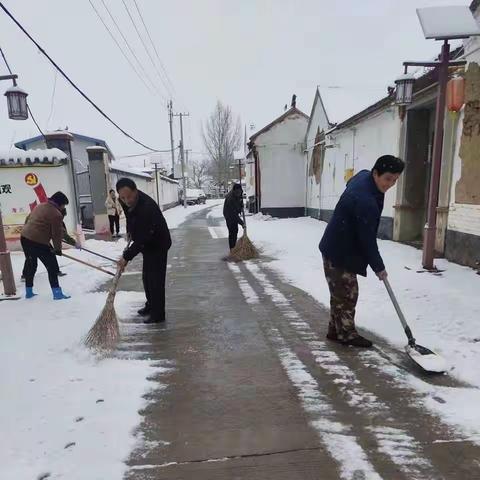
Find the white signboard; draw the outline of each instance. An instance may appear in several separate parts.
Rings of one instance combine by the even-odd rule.
[[[0,202],[7,241],[18,241],[22,227],[25,222],[26,218],[36,205],[44,202],[57,191],[62,191],[71,202],[67,207],[67,215],[65,219],[67,230],[71,232],[75,232],[74,194],[71,187],[70,172],[67,165],[33,166],[24,165],[20,166],[0,166]]]

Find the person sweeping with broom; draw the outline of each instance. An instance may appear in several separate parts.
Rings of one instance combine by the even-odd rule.
[[[70,298],[70,296],[65,295],[59,285],[58,278],[58,263],[55,255],[62,256],[63,218],[62,212],[69,203],[68,199],[64,193],[60,192],[56,192],[47,202],[37,205],[30,214],[26,223],[22,229],[21,236],[21,245],[26,258],[24,273],[26,286],[26,299],[32,298],[36,295],[33,291],[33,283],[39,260],[45,265],[53,295],[53,300],[61,300]],[[53,245],[53,250],[50,244],[51,241]]]
[[[225,198],[223,210],[223,215],[226,221],[229,234],[229,247],[231,252],[237,244],[238,230],[238,225],[241,225],[244,229],[244,222],[240,216],[243,209],[243,191],[240,184],[234,184],[232,188]]]
[[[167,265],[167,255],[172,243],[170,233],[164,217],[157,203],[150,197],[138,189],[134,181],[128,178],[122,178],[116,183],[116,188],[127,219],[127,237],[131,239],[131,244],[124,252],[118,264],[122,271],[130,261],[140,253],[143,253],[143,281],[146,298],[146,304],[138,313],[143,316],[148,316],[144,323],[157,323],[165,321],[165,284]]]
[[[69,234],[66,227],[64,222],[62,222],[63,236],[62,241],[67,244],[74,247],[79,248],[77,241],[72,237]],[[57,276],[62,277],[67,274],[60,270],[56,256],[55,255],[55,259],[57,271]],[[25,258],[24,266],[22,272],[21,281],[24,282],[27,268],[27,261]],[[66,207],[61,210],[63,219],[67,214]],[[24,224],[28,223],[28,216]]]

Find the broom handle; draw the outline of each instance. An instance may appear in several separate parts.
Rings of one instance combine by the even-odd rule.
[[[244,224],[243,228],[245,236],[246,234],[247,236],[247,228],[245,212],[244,207],[243,196],[242,199],[242,215]]]
[[[117,261],[111,258],[98,253],[83,247],[80,247],[80,250],[83,250],[89,253],[97,256],[106,260],[116,263]],[[65,242],[64,242],[62,243],[67,243]]]
[[[104,269],[103,268],[89,263],[72,256],[69,255],[65,253],[62,253],[62,257],[63,256],[70,259],[82,264],[90,267],[97,270],[115,277],[116,274],[108,270]]]
[[[109,295],[114,295],[116,292],[120,278],[123,272],[123,270],[117,267],[117,270],[114,276],[111,287],[109,293]]]

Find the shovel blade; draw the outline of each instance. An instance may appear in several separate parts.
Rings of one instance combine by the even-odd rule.
[[[447,369],[447,364],[444,358],[427,348],[420,345],[407,345],[405,348],[406,352],[411,359],[423,370],[428,373],[444,373]]]

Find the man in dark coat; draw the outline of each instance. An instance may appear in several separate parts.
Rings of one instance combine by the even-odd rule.
[[[244,221],[240,218],[243,208],[243,191],[240,184],[234,184],[230,192],[226,195],[224,203],[223,214],[226,221],[229,234],[229,246],[231,251],[234,248],[237,242],[238,232],[238,225],[244,226]]]
[[[372,346],[372,342],[359,335],[355,328],[355,310],[358,299],[358,288],[357,275],[366,276],[369,265],[381,281],[387,278],[387,273],[377,245],[377,234],[384,202],[384,195],[396,182],[404,168],[404,161],[390,155],[379,157],[371,171],[363,170],[350,180],[335,209],[333,216],[328,225],[319,246],[324,262],[324,269],[331,296],[331,317],[328,330],[327,338],[344,344],[367,348]]]
[[[119,262],[119,267],[123,268],[139,253],[143,253],[143,282],[146,298],[146,304],[138,313],[143,316],[149,316],[144,323],[156,323],[165,321],[165,285],[168,251],[172,244],[169,230],[163,214],[155,201],[143,192],[138,190],[134,181],[127,178],[122,178],[117,182],[116,187],[127,221],[127,236],[131,240],[131,244],[124,252]]]

